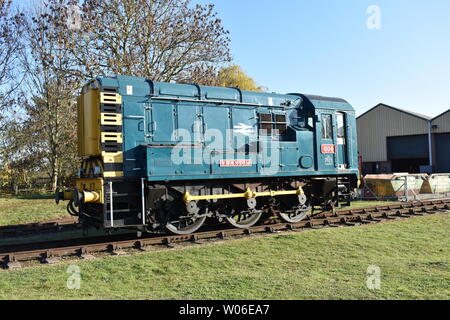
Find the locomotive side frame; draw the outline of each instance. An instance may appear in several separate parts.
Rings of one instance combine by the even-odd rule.
[[[116,76],[116,78],[102,78],[91,82],[84,87],[78,102],[79,110],[78,136],[79,140],[79,155],[83,160],[74,192],[57,192],[56,199],[70,200],[68,207],[69,213],[79,216],[82,222],[107,229],[129,227],[145,230],[167,229],[171,232],[181,234],[193,232],[201,226],[206,218],[213,217],[237,227],[247,227],[257,222],[263,214],[278,214],[285,222],[299,221],[309,213],[311,207],[320,206],[323,210],[350,203],[351,190],[357,187],[358,178],[354,111],[347,102],[341,99],[296,94],[282,95],[244,92],[238,89],[201,87],[196,85],[182,85],[155,83],[141,78]],[[261,141],[278,140],[281,158],[295,158],[296,165],[292,165],[292,159],[279,165],[278,172],[267,177],[260,172],[259,159],[244,163],[244,167],[256,167],[254,172],[236,169],[219,168],[207,170],[189,172],[192,167],[186,166],[181,170],[157,172],[167,166],[159,161],[159,168],[153,158],[159,156],[164,161],[169,161],[167,151],[179,145],[155,139],[156,125],[154,103],[161,109],[172,104],[190,105],[202,113],[196,114],[202,121],[200,131],[205,129],[206,108],[223,111],[228,108],[228,121],[233,125],[234,117],[239,118],[237,110],[246,116],[240,120],[251,119],[244,107],[254,110],[254,122],[235,124],[234,128],[238,133],[249,134],[248,128],[257,126],[257,145],[253,153],[259,155]],[[173,215],[190,217],[202,223],[187,223],[187,228],[173,226]],[[283,134],[274,139],[272,134],[260,136],[259,132],[262,128],[283,129]],[[233,153],[249,155],[251,151],[248,144],[232,145]],[[186,90],[197,91],[196,99],[186,97]],[[136,159],[132,168],[125,163],[132,154]],[[232,93],[237,101],[216,100],[220,96],[229,99]],[[294,151],[301,147],[310,150],[303,155]],[[242,211],[251,217],[238,220],[233,215],[241,216]],[[181,148],[196,148],[194,142]],[[176,105],[173,117],[181,109]],[[169,97],[161,95],[164,91],[169,93]],[[179,174],[185,170],[190,174]],[[161,122],[166,120],[159,115]],[[133,115],[127,109],[133,109]]]

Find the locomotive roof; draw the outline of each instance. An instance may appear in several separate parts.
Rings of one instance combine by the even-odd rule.
[[[171,98],[187,100],[220,101],[224,103],[237,103],[251,105],[282,107],[288,106],[295,101],[302,99],[304,103],[311,104],[314,108],[350,111],[354,111],[351,105],[343,99],[313,95],[307,95],[294,93],[286,94],[263,92],[246,91],[235,88],[202,86],[195,84],[186,84],[155,82],[142,77],[126,76],[118,75],[114,77],[98,77],[96,81],[90,82],[90,86],[111,87],[118,87],[121,95],[125,96],[129,95],[138,96],[150,96],[156,99],[166,99]]]

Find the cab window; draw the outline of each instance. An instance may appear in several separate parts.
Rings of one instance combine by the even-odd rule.
[[[286,116],[285,114],[259,113],[259,120],[260,134],[269,136],[274,134],[281,135],[285,135],[287,127]]]
[[[276,133],[277,131],[279,135],[284,135],[286,132],[287,124],[286,119],[286,115],[284,114],[276,114],[274,115],[275,119],[275,127]]]
[[[345,138],[345,129],[344,118],[344,114],[342,113],[337,113],[336,117],[337,133],[337,137],[340,138]]]
[[[260,125],[260,134],[263,135],[271,135],[272,133],[272,115],[270,114],[266,114],[262,113],[259,115]]]
[[[322,127],[322,139],[326,139],[331,140],[332,138],[332,119],[331,114],[323,114],[321,119]]]

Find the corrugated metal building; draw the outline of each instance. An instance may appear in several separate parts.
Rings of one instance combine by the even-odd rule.
[[[408,172],[412,173],[427,172],[450,172],[450,165],[448,159],[450,159],[450,110],[434,118],[383,104],[379,104],[357,118],[358,142],[360,155],[362,159],[362,170],[364,174],[377,173]],[[432,156],[430,161],[430,151]],[[429,142],[431,140],[431,149]]]
[[[450,172],[450,109],[445,112],[439,115],[432,120],[432,136],[433,156],[435,171],[439,173],[446,173]]]

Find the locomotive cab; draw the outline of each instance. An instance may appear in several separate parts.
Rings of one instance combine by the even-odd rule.
[[[337,205],[350,205],[351,195],[353,189],[357,188],[358,174],[354,174],[354,168],[358,166],[357,161],[356,121],[354,109],[344,99],[307,95],[303,95],[302,106],[299,108],[304,115],[304,126],[309,130],[314,132],[315,152],[315,170],[324,174],[334,176],[333,172],[338,173],[334,179],[330,179],[330,176],[326,177],[317,177],[312,179],[312,185],[313,193],[322,195],[315,198],[329,204],[324,207],[330,210],[330,204]]]

